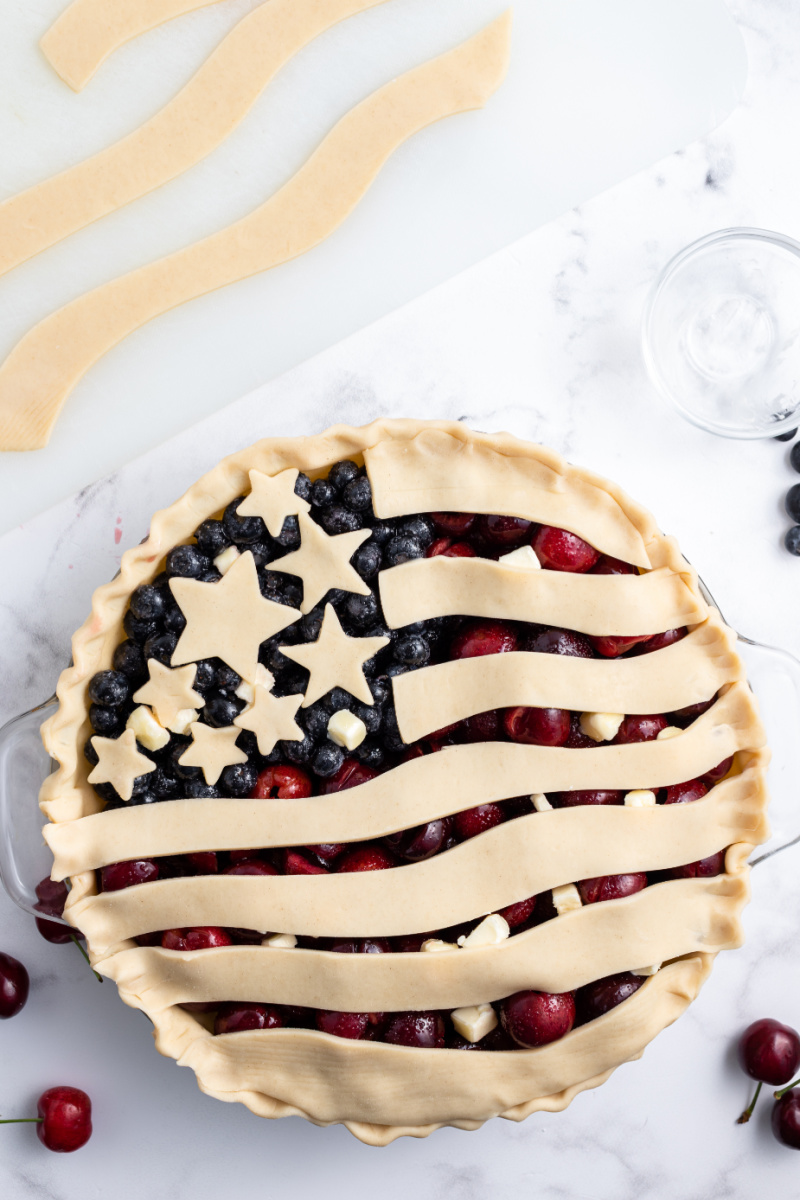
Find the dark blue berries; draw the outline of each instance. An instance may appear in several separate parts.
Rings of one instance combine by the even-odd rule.
[[[796,523],[800,523],[800,483],[792,486],[787,494],[785,504],[786,510],[791,519]]]
[[[231,539],[226,532],[223,522],[215,519],[208,519],[199,526],[195,534],[197,545],[201,553],[213,560],[231,544]]]
[[[393,654],[396,661],[410,667],[422,667],[430,660],[431,652],[429,643],[421,634],[411,633],[399,638],[393,645]]]
[[[335,775],[344,762],[344,754],[341,748],[330,741],[325,741],[319,747],[314,754],[311,766],[315,774],[321,778],[329,778]]]
[[[332,537],[343,533],[356,531],[362,527],[362,517],[340,504],[333,504],[321,511],[320,521],[324,530]]]
[[[177,635],[170,632],[150,636],[144,644],[144,654],[146,659],[155,659],[167,667],[171,664],[171,659],[177,644]]]
[[[318,479],[312,484],[310,492],[310,501],[313,506],[319,508],[327,508],[336,500],[336,489],[325,479]]]
[[[222,794],[229,797],[238,798],[249,796],[256,784],[257,778],[257,771],[255,767],[247,763],[228,766],[223,770],[219,783]]]
[[[382,554],[380,546],[374,541],[370,539],[357,550],[351,561],[354,568],[363,579],[368,582],[376,577],[380,569],[382,561]]]
[[[328,481],[336,491],[341,493],[348,484],[358,476],[359,472],[358,466],[350,460],[343,460],[334,464],[330,469],[328,473]]]
[[[291,516],[286,519],[279,535],[274,540],[275,545],[288,552],[299,548],[301,543],[301,538],[298,521],[296,516]]]
[[[96,673],[90,682],[88,690],[91,701],[97,704],[112,707],[117,707],[125,703],[130,694],[130,683],[128,678],[124,673],[114,670],[107,670]]]
[[[785,536],[784,544],[789,552],[796,556],[800,556],[800,523],[789,529]]]
[[[372,495],[369,479],[364,475],[352,479],[342,491],[342,500],[345,506],[355,512],[363,513],[372,508]]]
[[[243,707],[243,702],[240,702],[220,692],[208,700],[201,712],[201,719],[207,724],[216,728],[231,726]]]
[[[423,558],[424,550],[418,538],[408,534],[399,534],[389,540],[384,551],[384,559],[386,567],[393,567],[415,559]]]
[[[417,515],[406,519],[401,522],[398,529],[398,535],[412,537],[425,549],[432,543],[434,534],[433,522],[423,515]]]
[[[125,640],[114,651],[113,662],[114,670],[124,673],[133,682],[138,682],[147,676],[147,671],[141,647],[134,640]]]
[[[790,463],[795,471],[800,472],[800,440],[792,448],[790,455]]]
[[[166,609],[166,600],[162,591],[153,585],[141,585],[132,593],[130,601],[130,609],[136,618],[148,622],[159,621],[163,616]]]
[[[307,502],[310,502],[312,485],[308,476],[304,473],[300,472],[296,481],[294,489],[295,494]]]
[[[167,574],[172,577],[198,578],[212,568],[211,560],[194,545],[180,545],[173,548],[168,554],[166,560],[166,566]]]
[[[91,704],[89,711],[89,718],[92,728],[97,735],[106,737],[115,736],[122,731],[119,713],[117,709],[109,708],[96,704]]]
[[[237,510],[244,497],[238,497],[228,505],[223,516],[223,523],[225,531],[231,541],[240,546],[246,547],[251,543],[262,542],[266,541],[268,536],[264,521],[259,516],[238,516]]]
[[[353,594],[349,595],[344,605],[344,617],[351,626],[357,629],[365,629],[374,624],[379,617],[379,610],[377,598],[372,591],[368,596]]]

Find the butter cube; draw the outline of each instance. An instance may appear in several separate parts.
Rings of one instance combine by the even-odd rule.
[[[463,935],[457,940],[460,947],[469,949],[499,944],[510,936],[510,928],[506,920],[499,914],[491,914],[485,918],[467,935]]]
[[[589,713],[581,714],[580,721],[580,727],[583,733],[597,742],[610,741],[615,737],[624,719],[624,714],[606,713]]]
[[[297,939],[295,935],[282,933],[283,934],[273,934],[266,937],[262,940],[261,945],[265,947],[276,948],[295,948],[297,945]]]
[[[680,736],[684,731],[677,727],[667,726],[657,734],[656,740],[668,740]]]
[[[534,808],[538,812],[552,811],[553,807],[545,794],[533,794],[531,798]]]
[[[580,894],[575,884],[565,884],[552,889],[552,900],[558,914],[563,915],[569,912],[576,911],[583,907]]]
[[[188,730],[189,726],[197,720],[198,712],[194,709],[188,708],[179,710],[171,726],[172,731],[179,734],[184,734]]]
[[[514,567],[524,569],[531,569],[536,570],[541,569],[541,564],[536,554],[531,545],[525,545],[499,557],[498,561],[506,566]]]
[[[132,729],[138,742],[151,751],[155,751],[167,745],[170,739],[169,733],[157,720],[149,708],[140,705],[130,715],[126,723],[126,728]]]
[[[225,575],[232,565],[240,556],[240,552],[235,545],[231,545],[221,552],[214,560],[214,566],[219,570],[221,575]]]
[[[491,1004],[482,1004],[482,1005],[460,1008],[451,1012],[451,1019],[457,1032],[469,1042],[476,1043],[498,1026],[498,1018]]]
[[[454,943],[450,943],[439,939],[429,939],[422,943],[420,950],[426,953],[437,953],[455,951],[459,949],[458,945]]]
[[[639,790],[632,790],[625,795],[624,802],[625,806],[632,807],[647,807],[656,805],[656,795],[652,790],[643,789]]]
[[[660,969],[661,964],[655,964],[650,966],[634,969],[631,973],[640,977],[647,977],[654,976]]]
[[[367,732],[365,724],[354,714],[348,710],[339,710],[331,716],[327,728],[328,738],[338,745],[351,751],[358,747],[365,739]]]

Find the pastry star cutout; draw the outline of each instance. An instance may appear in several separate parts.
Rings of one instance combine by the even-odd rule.
[[[148,662],[150,680],[135,693],[133,698],[136,702],[150,705],[155,712],[158,720],[166,729],[175,730],[186,723],[181,721],[179,715],[187,710],[197,710],[205,705],[205,699],[193,689],[197,668],[194,663],[179,668],[171,669],[152,657]]]
[[[110,783],[123,801],[129,801],[132,795],[134,782],[137,778],[150,773],[156,769],[156,763],[140,753],[137,748],[135,735],[133,729],[127,729],[117,740],[96,736],[91,738],[91,743],[98,755],[99,760],[88,777],[89,783]]]
[[[247,754],[235,744],[241,730],[232,726],[215,728],[196,721],[189,728],[194,740],[178,761],[181,765],[201,767],[206,781],[210,785],[215,784],[226,766],[247,762]]]
[[[269,476],[257,470],[250,470],[251,492],[239,506],[237,511],[240,516],[258,516],[263,519],[270,534],[277,538],[281,532],[287,516],[305,514],[311,509],[309,503],[296,494],[294,490],[299,473],[298,469],[288,469],[275,476]]]
[[[332,587],[362,595],[370,595],[370,589],[350,564],[350,559],[356,551],[371,535],[368,529],[330,536],[306,514],[300,514],[298,518],[302,544],[299,549],[269,564],[269,569],[298,576],[303,580],[304,592],[301,609],[304,614],[309,613]]]
[[[188,621],[171,659],[176,666],[211,657],[219,657],[247,681],[254,682],[260,644],[296,621],[301,615],[298,610],[270,601],[261,595],[254,558],[251,552],[244,552],[222,578],[214,584],[185,578],[170,579],[170,589]]]
[[[265,686],[256,686],[253,704],[242,712],[234,721],[234,725],[241,729],[252,731],[256,736],[260,753],[265,756],[270,754],[279,740],[290,741],[302,741],[305,735],[294,719],[303,699],[303,695],[291,695],[283,697],[275,697]]]
[[[363,672],[363,664],[391,641],[386,637],[350,637],[344,633],[335,611],[329,603],[325,611],[318,639],[313,643],[295,646],[280,646],[281,653],[309,670],[311,674],[302,707],[307,707],[336,686],[340,686],[368,705],[374,705],[374,699]]]

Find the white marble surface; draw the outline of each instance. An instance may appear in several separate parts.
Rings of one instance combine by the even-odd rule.
[[[108,578],[122,548],[143,536],[151,510],[168,501],[220,455],[265,434],[298,434],[340,420],[358,422],[386,413],[462,417],[477,428],[504,429],[542,441],[610,476],[654,510],[699,568],[733,624],[749,635],[799,651],[797,562],[782,550],[781,496],[794,479],[781,443],[726,443],[699,432],[662,407],[645,377],[638,348],[640,310],[649,281],[674,250],[711,229],[744,222],[800,235],[795,123],[800,99],[800,21],[791,0],[737,0],[733,6],[751,57],[746,99],[719,131],[581,207],[80,494],[0,541],[0,621],[3,675],[15,683],[0,698],[2,719],[48,694],[65,659],[68,633],[85,616],[90,588]],[[599,1091],[581,1096],[565,1114],[533,1116],[521,1126],[495,1120],[474,1134],[445,1129],[424,1142],[404,1140],[381,1152],[366,1149],[339,1127],[321,1131],[294,1119],[272,1124],[199,1095],[191,1075],[155,1055],[145,1019],[123,1008],[110,984],[97,985],[73,947],[51,947],[36,939],[28,920],[0,896],[4,948],[28,961],[35,986],[27,1009],[1,1030],[0,1112],[29,1110],[41,1088],[62,1081],[87,1087],[96,1103],[96,1136],[85,1150],[67,1159],[47,1155],[26,1126],[2,1129],[0,1195],[74,1200],[91,1195],[188,1199],[262,1191],[275,1197],[419,1196],[420,1200],[551,1197],[557,1200],[743,1200],[754,1195],[797,1196],[798,1157],[771,1140],[766,1105],[748,1129],[733,1126],[749,1090],[732,1059],[731,1043],[744,1024],[763,1014],[800,1024],[800,907],[796,851],[789,849],[755,868],[745,948],[722,957],[702,995],[682,1019]],[[794,779],[781,778],[778,793],[792,799]]]

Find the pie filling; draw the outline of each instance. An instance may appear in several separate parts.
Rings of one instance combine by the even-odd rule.
[[[629,745],[678,737],[717,700],[717,692],[678,710],[661,713],[590,712],[518,704],[471,714],[406,744],[401,733],[405,718],[395,708],[394,680],[427,667],[508,653],[628,661],[651,653],[666,654],[690,632],[685,625],[653,634],[588,633],[513,619],[444,615],[391,629],[382,606],[378,573],[419,559],[484,559],[524,572],[545,571],[594,576],[640,576],[640,568],[599,552],[573,532],[511,516],[440,512],[385,519],[375,517],[370,482],[363,467],[344,459],[315,481],[299,473],[293,486],[295,513],[276,522],[253,513],[250,497],[239,496],[218,516],[199,525],[193,543],[174,546],[157,578],[133,591],[112,668],[95,674],[89,685],[91,736],[84,747],[94,788],[109,810],[181,799],[296,799],[333,794],[358,786],[410,760],[469,743],[501,742],[570,750]],[[584,805],[647,807],[699,801],[735,767],[731,756],[696,778],[659,788],[644,778],[636,789],[552,791],[491,801],[370,841],[197,852],[111,863],[97,870],[97,891],[105,893],[193,875],[320,875],[390,869],[421,862],[527,814]],[[530,991],[452,1012],[348,1013],[265,1003],[205,1002],[182,1007],[208,1015],[216,1034],[291,1026],[406,1046],[504,1050],[546,1044],[624,1001],[642,984],[645,975],[625,972],[561,994]],[[336,939],[213,926],[142,933],[137,944],[184,952],[243,945],[355,953],[439,953],[500,941],[586,905],[623,899],[658,881],[716,876],[724,871],[724,847],[708,858],[664,869],[569,881],[474,921],[404,937]],[[205,657],[191,617],[230,573],[225,589],[253,587],[269,602],[275,630],[258,645],[259,669],[246,678],[230,664],[237,647]],[[352,639],[362,640],[342,686],[325,668]],[[317,542],[338,585],[327,589],[307,561]],[[392,604],[402,603],[399,574]]]

